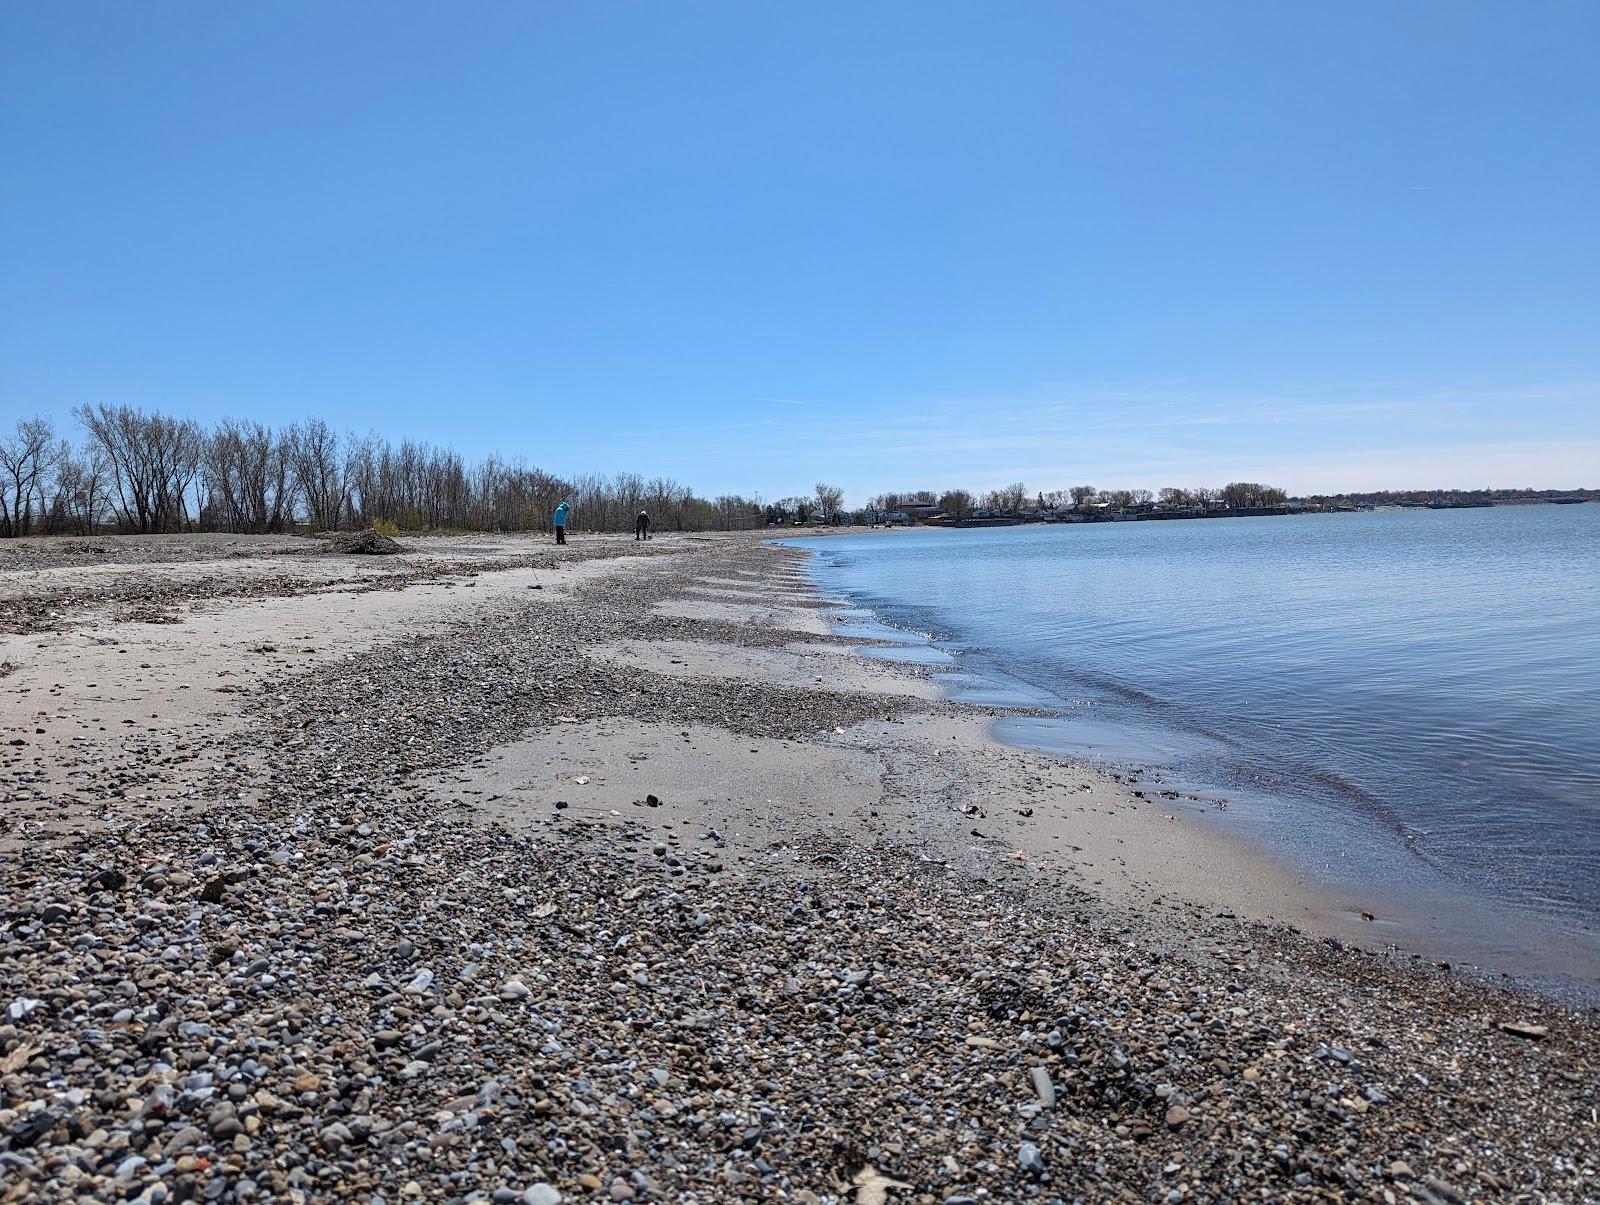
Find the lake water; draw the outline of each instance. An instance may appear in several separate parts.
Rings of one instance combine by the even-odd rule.
[[[957,697],[1046,708],[1053,718],[1002,721],[1003,739],[1132,766],[1226,804],[1226,822],[1365,907],[1387,907],[1401,916],[1397,942],[1521,973],[1600,981],[1600,504],[1187,521],[897,531],[811,541],[819,582],[892,624],[924,633],[951,656]]]

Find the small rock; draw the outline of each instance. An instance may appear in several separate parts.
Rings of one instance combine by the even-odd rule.
[[[1547,1035],[1548,1031],[1546,1026],[1521,1021],[1500,1023],[1499,1028],[1502,1032],[1522,1038],[1533,1040],[1543,1040]]]
[[[410,995],[422,995],[428,991],[434,980],[434,973],[429,969],[424,968],[418,972],[411,982],[403,989],[404,993]]]
[[[109,867],[102,870],[90,878],[89,885],[91,891],[114,891],[119,890],[127,884],[128,878],[125,873],[114,867]]]
[[[1037,1145],[1031,1142],[1023,1142],[1020,1147],[1018,1157],[1018,1165],[1023,1172],[1037,1177],[1043,1175],[1046,1169],[1041,1150]]]
[[[1041,1066],[1033,1066],[1029,1072],[1034,1090],[1043,1105],[1048,1108],[1053,1108],[1056,1103],[1056,1092],[1050,1076],[1048,1070]]]

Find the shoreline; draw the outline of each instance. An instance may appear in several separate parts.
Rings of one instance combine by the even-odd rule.
[[[1239,861],[1201,824],[1165,819],[1109,776],[993,740],[995,710],[943,701],[929,667],[862,656],[876,642],[833,632],[797,551],[746,537],[663,536],[647,545],[590,536],[561,549],[515,536],[409,541],[400,561],[281,555],[294,545],[244,538],[206,550],[172,541],[170,563],[143,559],[135,542],[115,577],[68,554],[49,581],[0,581],[0,600],[25,630],[0,637],[4,809],[0,1132],[10,1135],[0,1194],[131,1199],[157,1186],[194,1195],[407,1200],[852,1200],[875,1176],[894,1181],[888,1201],[1173,1198],[1588,1198],[1600,1181],[1593,1121],[1600,1017],[1544,997],[1378,956],[1159,888],[1140,859],[1155,851],[1216,891]],[[1265,865],[1238,876],[1240,899],[1260,896]]]
[[[1107,812],[1148,810],[1177,825],[1195,847],[1189,859],[1183,841],[1164,841],[1157,826],[1132,825],[1142,839],[1135,859],[1143,894],[1128,891],[1126,881],[1107,887],[1131,907],[1163,893],[1184,896],[1188,902],[1347,941],[1389,959],[1442,965],[1490,984],[1510,982],[1589,1008],[1600,1004],[1600,969],[1591,935],[1574,940],[1539,919],[1536,940],[1514,911],[1440,877],[1433,867],[1421,862],[1418,878],[1393,881],[1329,864],[1318,866],[1273,838],[1271,809],[1245,792],[1187,780],[1140,753],[1116,728],[1091,733],[1114,751],[1096,757],[1082,735],[1086,721],[1062,714],[1062,702],[1032,684],[1003,681],[965,661],[970,649],[945,650],[939,639],[903,627],[845,589],[836,595],[839,605],[870,616],[866,623],[884,637],[929,650],[941,663],[941,698],[997,711],[991,739],[1006,748],[1026,750],[1098,776],[1116,803]],[[810,555],[810,579],[817,590],[831,589],[816,572],[825,546],[811,542],[826,535],[784,541]],[[1222,794],[1248,806],[1218,813],[1210,804]]]

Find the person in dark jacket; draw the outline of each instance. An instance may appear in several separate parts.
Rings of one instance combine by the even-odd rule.
[[[635,534],[636,541],[649,539],[649,517],[646,511],[641,510],[636,517]]]

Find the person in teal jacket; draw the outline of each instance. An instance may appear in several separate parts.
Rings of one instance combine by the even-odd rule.
[[[566,544],[565,532],[569,509],[569,504],[567,500],[562,500],[554,511],[553,522],[555,533],[556,543],[562,545]]]

